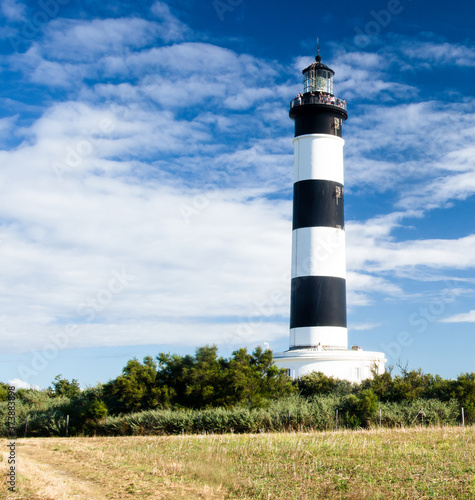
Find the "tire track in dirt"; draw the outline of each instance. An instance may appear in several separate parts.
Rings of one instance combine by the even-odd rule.
[[[117,467],[104,460],[100,453],[87,439],[82,440],[80,449],[76,449],[74,439],[39,439],[17,440],[17,449],[18,495],[0,496],[0,498],[20,498],[31,500],[94,500],[151,499],[155,500],[192,499],[223,499],[229,496],[219,487],[211,487],[204,485],[198,485],[172,477],[162,473],[150,473],[138,472],[131,467]],[[169,464],[179,470],[183,467],[179,464]],[[5,457],[1,464],[5,464]]]

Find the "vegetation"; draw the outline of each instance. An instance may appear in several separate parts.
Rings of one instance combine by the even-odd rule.
[[[66,397],[71,399],[77,397],[81,391],[78,380],[74,379],[70,382],[66,379],[61,378],[63,375],[57,375],[53,382],[53,387],[49,387],[48,390],[52,398],[53,397]]]
[[[266,404],[268,400],[287,396],[295,392],[295,388],[283,369],[279,370],[273,363],[272,351],[258,348],[250,355],[245,348],[235,351],[229,360],[217,356],[217,346],[198,348],[195,356],[183,356],[160,353],[157,357],[158,364],[150,357],[145,358],[143,364],[135,359],[129,361],[123,371],[122,375],[104,386],[104,394],[109,400],[114,412],[135,411],[143,409],[164,408],[192,408],[196,409],[218,407],[233,407],[237,405],[248,405],[252,407],[260,407]]]
[[[8,388],[7,384],[0,382],[0,402],[8,401],[7,400],[8,396]]]
[[[18,441],[18,453],[22,460],[16,496],[33,500],[55,500],[61,498],[95,498],[122,499],[132,497],[139,500],[152,498],[265,499],[414,499],[418,498],[475,499],[474,465],[475,427],[435,427],[428,428],[359,430],[355,431],[296,433],[233,434],[190,436],[98,438],[60,438]],[[4,483],[0,488],[0,498],[11,498]],[[7,465],[4,460],[0,465],[0,473],[4,475]]]
[[[133,435],[157,435],[218,433],[250,433],[295,431],[299,432],[333,430],[347,427],[351,429],[364,427],[375,428],[379,426],[379,412],[374,411],[373,405],[369,409],[365,406],[374,404],[372,396],[341,398],[329,395],[317,398],[307,399],[298,396],[274,402],[267,408],[256,409],[244,408],[172,411],[173,410],[155,410],[116,416],[101,422],[96,428],[97,435],[110,436]],[[410,402],[381,404],[381,425],[385,427],[408,427],[416,425],[454,425],[460,422],[460,408],[456,400],[446,403],[435,400],[425,400],[419,399]],[[364,409],[361,413],[358,409],[358,405],[362,405]],[[337,409],[339,416],[335,418]],[[422,407],[424,417],[420,412]]]
[[[464,408],[465,424],[475,420],[475,373],[461,374],[455,381],[401,367],[401,375],[393,376],[391,370],[381,374],[374,372],[372,377],[358,385],[313,372],[294,382],[274,365],[271,351],[258,348],[250,355],[245,348],[234,351],[229,359],[219,357],[216,346],[198,348],[194,356],[183,356],[161,353],[154,359],[148,356],[141,362],[134,358],[128,361],[121,375],[105,384],[81,390],[77,380],[68,381],[59,374],[48,389],[39,391],[22,389],[16,390],[16,413],[19,435],[38,436],[64,436],[66,432],[66,416],[69,416],[68,435],[125,435],[149,434],[250,432],[297,430],[325,430],[339,428],[369,428],[381,425],[391,427],[417,425],[449,424],[454,425],[461,423],[461,408]],[[6,385],[0,383],[0,434],[7,435]]]

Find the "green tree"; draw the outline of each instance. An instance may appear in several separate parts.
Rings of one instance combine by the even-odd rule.
[[[63,379],[61,373],[55,377],[53,383],[53,387],[49,387],[48,390],[52,397],[67,397],[71,399],[78,396],[82,392],[78,381],[74,378],[70,383],[67,379]]]
[[[372,388],[367,388],[359,391],[356,395],[353,394],[348,397],[344,406],[344,411],[346,408],[345,419],[350,428],[354,428],[360,425],[368,425],[372,416],[375,414],[378,408],[378,398]]]
[[[194,357],[187,355],[183,356],[175,354],[164,353],[160,353],[156,358],[158,362],[158,367],[156,379],[157,397],[160,404],[163,408],[178,407],[187,407],[187,402],[186,390],[189,383],[187,377],[190,369],[195,363]]]
[[[364,389],[357,395],[356,409],[361,415],[367,418],[373,415],[377,411],[378,407],[378,398],[372,389]]]
[[[110,399],[114,400],[119,403],[116,409],[123,410],[128,412],[154,408],[158,405],[159,397],[159,392],[156,387],[157,365],[151,356],[146,356],[141,364],[136,358],[129,360],[123,370],[122,375],[104,385],[104,393]],[[114,402],[112,401],[111,406],[114,406]]]
[[[180,356],[161,353],[157,358],[159,365],[156,380],[157,387],[160,392],[162,404],[174,407],[203,408],[209,408],[218,406],[231,407],[238,405],[257,407],[265,405],[268,400],[286,396],[295,392],[292,382],[283,370],[276,367],[273,362],[272,352],[268,350],[264,351],[258,347],[250,355],[245,348],[233,352],[230,360],[218,356],[217,346],[213,345],[198,348],[194,356]]]
[[[463,407],[466,414],[469,420],[474,421],[475,419],[475,373],[471,372],[471,373],[460,374],[456,381],[456,385],[455,394]]]
[[[2,382],[0,382],[0,401],[7,401],[8,397],[8,385]]]
[[[187,398],[187,406],[194,408],[210,408],[216,406],[227,406],[227,388],[225,383],[228,366],[227,361],[217,356],[217,348],[214,344],[213,346],[198,347],[193,364],[184,368],[183,373],[185,384],[185,394]]]
[[[448,401],[454,397],[455,385],[454,381],[445,379],[437,375],[423,374],[421,369],[408,371],[407,367],[400,366],[402,374],[393,378],[391,374],[392,368],[385,372],[380,374],[376,369],[372,369],[372,378],[365,381],[362,385],[363,388],[371,388],[381,401],[389,401],[394,402],[407,401],[411,401],[417,398],[434,399],[438,399],[442,401]]]
[[[63,409],[63,413],[70,416],[70,431],[71,435],[81,433],[94,434],[96,428],[99,421],[109,413],[107,405],[104,400],[105,396],[104,385],[99,384],[95,386],[87,388],[79,395],[70,401],[66,408]]]
[[[433,376],[429,374],[428,379],[428,383],[426,387],[424,392],[423,397],[429,399],[437,399],[441,401],[449,401],[454,398],[454,394],[456,383],[455,381],[442,378],[438,375]]]
[[[372,377],[363,382],[362,388],[371,388],[380,400],[385,401],[391,400],[394,395],[394,384],[392,376],[392,366],[386,371],[380,373],[375,365],[371,369]]]
[[[97,399],[92,402],[92,403],[87,410],[87,417],[88,417],[96,421],[98,421],[105,417],[108,413],[108,408],[104,401]]]
[[[274,364],[272,350],[263,350],[258,346],[251,355],[245,348],[233,352],[229,362],[228,379],[226,386],[233,390],[228,399],[234,404],[243,404],[252,407],[257,407],[264,406],[267,401],[284,397],[294,394],[297,390],[284,369],[277,368]]]
[[[300,378],[297,383],[301,395],[307,397],[311,396],[328,394],[333,393],[337,385],[337,381],[334,377],[330,377],[320,372],[312,372],[305,375]]]
[[[390,399],[396,402],[404,400],[411,401],[423,397],[427,392],[433,378],[430,374],[424,375],[421,369],[408,371],[406,367],[400,367],[402,372],[402,376],[395,376],[392,382],[392,391]]]

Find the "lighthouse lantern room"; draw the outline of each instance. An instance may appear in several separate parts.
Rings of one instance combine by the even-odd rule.
[[[313,92],[322,92],[330,94],[333,94],[333,81],[334,71],[325,65],[321,63],[321,59],[320,55],[317,55],[315,63],[303,70],[304,80],[304,93]]]

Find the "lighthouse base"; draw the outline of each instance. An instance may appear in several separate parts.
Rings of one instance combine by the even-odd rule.
[[[360,348],[326,350],[320,347],[316,348],[310,348],[294,349],[280,353],[274,353],[274,362],[277,367],[286,369],[291,378],[297,379],[312,372],[321,372],[328,376],[352,382],[359,383],[368,378],[372,377],[371,369],[375,366],[379,374],[384,372],[386,360],[384,353],[368,351],[364,351]]]

